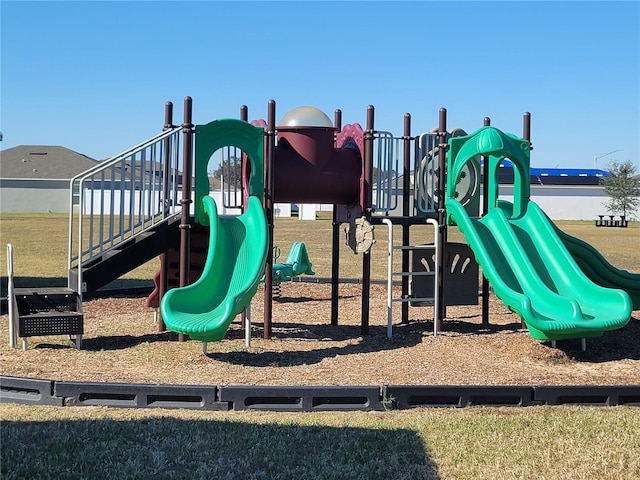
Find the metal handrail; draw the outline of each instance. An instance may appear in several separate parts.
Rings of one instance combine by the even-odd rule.
[[[13,349],[16,345],[18,331],[18,315],[15,297],[14,284],[13,247],[11,243],[7,243],[7,260],[8,300],[7,298],[8,306],[9,336],[9,347]]]
[[[181,127],[173,127],[107,160],[72,178],[70,182],[68,269],[78,267],[77,284],[68,286],[81,294],[83,290],[82,266],[151,228],[174,217],[180,211],[178,193],[182,157],[180,147]]]
[[[116,162],[123,157],[127,157],[148,145],[156,142],[169,136],[177,131],[180,131],[182,127],[175,127],[172,129],[166,130],[147,140],[116,155],[102,161],[93,167],[72,177],[71,182],[76,181],[79,177],[88,176],[97,171],[103,170],[107,166],[109,166],[111,162]]]

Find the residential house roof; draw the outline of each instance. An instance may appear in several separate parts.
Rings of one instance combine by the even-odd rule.
[[[47,179],[68,180],[96,165],[97,161],[87,156],[60,146],[22,145],[0,151],[0,178],[7,179]]]

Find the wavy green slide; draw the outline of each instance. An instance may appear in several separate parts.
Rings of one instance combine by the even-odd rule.
[[[209,218],[210,232],[208,252],[204,268],[201,277],[191,285],[170,290],[163,297],[160,306],[163,319],[168,328],[176,332],[186,334],[193,339],[205,342],[221,340],[224,336],[234,318],[248,306],[257,289],[264,271],[268,250],[267,222],[260,200],[254,196],[249,197],[247,209],[242,215],[235,217],[219,217],[214,199],[205,195],[202,200],[205,211]]]
[[[572,236],[563,231],[549,219],[549,221],[554,227],[557,234],[577,264],[590,280],[603,287],[620,289],[626,291],[631,298],[633,310],[640,310],[640,274],[630,272],[617,268],[608,262],[604,256],[591,245],[580,239]],[[509,217],[513,214],[513,204],[503,200],[499,200],[498,205]]]
[[[449,139],[446,210],[448,222],[457,224],[473,251],[496,295],[513,311],[520,315],[534,338],[544,340],[597,337],[606,331],[621,328],[628,323],[632,312],[632,302],[628,293],[621,289],[598,285],[580,267],[574,257],[576,249],[567,247],[568,240],[530,197],[530,142],[487,125],[470,135]],[[486,163],[488,213],[482,218],[472,218],[455,196],[455,187],[462,177],[465,165],[483,155]],[[503,160],[508,158],[512,162],[514,171],[513,203],[499,200],[498,172]],[[592,268],[602,273],[603,265]],[[619,286],[619,282],[615,281],[606,286]],[[590,247],[590,254],[596,251]]]
[[[612,265],[592,246],[585,242],[562,231],[557,228],[557,233],[570,253],[583,272],[595,283],[602,286],[610,288],[618,288],[627,292],[631,299],[633,310],[640,310],[640,274],[631,273],[625,270],[618,269]]]
[[[601,287],[592,282],[580,269],[558,235],[553,225],[535,202],[528,202],[526,210],[516,218],[508,218],[504,210],[497,208],[491,209],[487,215],[480,219],[471,219],[459,201],[449,198],[446,203],[447,211],[463,233],[497,296],[511,309],[522,317],[533,337],[542,340],[595,337],[600,336],[606,331],[620,328],[627,324],[631,315],[631,300],[625,291]]]

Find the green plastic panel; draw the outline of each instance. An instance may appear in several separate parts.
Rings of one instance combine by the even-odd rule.
[[[513,162],[514,174],[514,215],[518,216],[525,210],[530,197],[530,143],[527,141],[508,133],[504,133],[496,128],[488,126],[480,129],[469,135],[449,138],[449,143],[446,198],[453,198],[453,193],[465,166],[469,162],[477,161],[481,155],[489,158],[488,165],[489,187],[487,194],[489,199],[489,210],[496,207],[499,194],[498,174],[501,162],[506,158]]]
[[[222,119],[205,124],[196,126],[195,147],[195,220],[202,225],[207,225],[208,217],[205,213],[202,198],[209,195],[209,183],[207,168],[211,156],[218,150],[226,146],[232,146],[241,149],[247,156],[251,165],[251,176],[249,180],[249,195],[258,197],[262,200],[264,192],[264,129],[236,119]]]
[[[616,288],[624,290],[630,296],[634,310],[640,310],[640,274],[631,273],[625,270],[618,269],[609,263],[594,247],[579,239],[571,236],[560,230],[556,227],[557,234],[563,242],[565,246],[583,272],[596,284],[610,288]]]

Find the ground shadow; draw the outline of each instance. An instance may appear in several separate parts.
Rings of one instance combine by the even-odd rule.
[[[197,478],[235,479],[240,478],[295,480],[314,479],[384,479],[395,478],[435,480],[440,478],[436,467],[417,432],[404,428],[368,428],[344,426],[304,425],[261,422],[257,424],[238,420],[186,420],[164,416],[133,420],[95,418],[47,421],[4,421],[0,431],[3,447],[1,451],[1,476],[8,478],[59,478],[61,465],[76,478]],[[29,447],[29,456],[24,455],[24,445]]]
[[[318,348],[301,351],[269,352],[247,351],[223,352],[210,352],[206,355],[211,359],[236,365],[259,367],[292,366],[316,364],[327,358],[332,358],[339,355],[349,355],[385,351],[414,346],[422,342],[423,337],[431,332],[433,323],[425,322],[411,322],[411,323],[394,326],[392,339],[386,337],[386,327],[380,326],[369,326],[369,335],[362,335],[360,325],[315,325],[287,323],[279,323],[273,327],[272,339],[285,338],[289,340],[308,340],[317,343]],[[238,329],[228,331],[226,338],[238,340],[243,338],[243,331]],[[335,343],[350,340],[354,342],[344,346],[330,347],[325,347],[324,343]]]
[[[605,332],[601,337],[586,339],[586,351],[581,350],[581,339],[556,341],[556,348],[564,352],[568,357],[580,362],[586,362],[601,363],[626,359],[635,360],[640,360],[640,316],[636,314],[636,316],[631,318],[628,324],[624,328]]]
[[[310,301],[317,302],[327,302],[331,301],[331,298],[313,298],[304,296],[300,297],[281,296],[279,297],[274,297],[272,301],[279,303],[301,303]],[[339,300],[351,299],[355,298],[355,295],[339,295]]]
[[[519,331],[522,327],[518,316],[517,321],[506,324],[480,324],[476,322],[466,322],[458,319],[454,320],[450,320],[446,319],[443,321],[441,331],[454,333],[462,335],[480,335],[495,334],[507,331]],[[469,318],[478,318],[469,316]],[[457,317],[461,319],[465,317]]]
[[[273,302],[280,303],[302,303],[312,301],[324,301],[315,298],[307,297],[289,297],[281,296],[279,297],[275,297],[273,298]]]
[[[105,336],[101,336],[90,338],[83,338],[82,345],[82,350],[93,351],[101,351],[120,350],[130,348],[145,343],[178,341],[178,334],[171,331],[160,332],[162,333],[147,334],[139,336],[125,335]],[[40,348],[44,345],[40,343]]]

